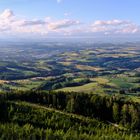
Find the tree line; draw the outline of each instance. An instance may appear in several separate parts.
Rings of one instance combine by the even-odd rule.
[[[120,124],[128,128],[140,130],[140,104],[126,99],[125,97],[117,95],[109,96],[111,95],[100,96],[102,95],[88,94],[84,93],[64,92],[58,92],[48,91],[50,92],[42,91],[30,91],[22,92],[14,91],[16,92],[12,93],[3,94],[4,98],[6,98],[9,100],[19,100],[24,101],[41,104],[46,106],[49,107],[58,109],[67,112],[81,115],[86,116],[93,118],[94,117],[104,121],[109,121],[115,123]]]

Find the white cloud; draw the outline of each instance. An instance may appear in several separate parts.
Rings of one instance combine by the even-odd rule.
[[[95,21],[91,26],[91,31],[94,32],[101,32],[105,34],[131,34],[140,32],[140,27],[137,25],[136,25],[132,22],[125,20],[120,20],[114,19],[116,20],[109,20],[105,21],[99,20]]]
[[[117,29],[115,33],[119,34],[120,33],[127,34],[131,33],[132,34],[139,33],[140,31],[140,27],[136,26],[138,25],[131,24],[129,25],[119,29],[118,31]]]
[[[109,25],[110,26],[115,26],[113,25],[117,26],[126,24],[130,24],[130,22],[128,21],[126,21],[114,19],[115,20],[108,20],[106,21],[98,20],[93,23],[93,26],[98,26],[96,25],[101,26],[105,26]]]
[[[46,24],[46,22],[42,20],[18,20],[12,23],[19,26],[29,26],[42,25]]]
[[[14,15],[13,11],[9,9],[5,9],[1,15],[0,13],[0,18],[6,19],[9,18],[13,17]]]
[[[80,24],[80,22],[76,20],[68,20],[64,19],[66,20],[56,21],[58,22],[53,22],[48,25],[49,29],[55,30],[58,29],[69,27]]]
[[[5,9],[0,15],[0,34],[3,35],[3,33],[9,34],[10,35],[14,34],[15,35],[21,34],[24,35],[28,33],[28,34],[47,35],[58,35],[56,34],[63,35],[88,35],[93,35],[100,34],[107,35],[125,34],[140,34],[140,27],[132,22],[125,20],[120,20],[116,19],[112,20],[99,20],[95,21],[91,24],[87,23],[82,23],[78,20],[68,19],[54,20],[53,18],[49,17],[47,17],[43,19],[30,19],[20,18],[16,16],[12,10],[8,9]]]
[[[78,25],[80,22],[76,20],[65,19],[61,20],[52,20],[52,18],[51,17],[47,17],[43,19],[33,19],[29,20],[21,18],[20,19],[18,18],[14,15],[12,10],[6,9],[0,15],[0,32],[15,33],[33,33],[48,34],[48,32],[54,32],[64,29],[62,30],[67,30],[67,28],[69,28],[75,25]]]

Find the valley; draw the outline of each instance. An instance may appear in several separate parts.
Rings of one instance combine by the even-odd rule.
[[[139,87],[140,77],[139,75],[140,71],[140,53],[139,44],[135,43],[131,44],[105,44],[71,43],[67,44],[63,43],[46,43],[42,43],[42,45],[35,44],[27,44],[14,47],[11,45],[12,50],[8,54],[6,47],[2,47],[1,51],[0,72],[0,91],[23,90],[47,90],[64,91],[85,92],[103,94],[116,94],[124,92],[126,95],[130,95],[139,96],[140,92],[140,85]],[[31,45],[31,47],[27,46]],[[20,55],[20,59],[18,58]]]

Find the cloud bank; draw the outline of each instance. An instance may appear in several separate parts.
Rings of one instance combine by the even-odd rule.
[[[107,35],[126,34],[139,34],[140,32],[140,27],[131,21],[127,20],[121,20],[117,19],[109,20],[100,20],[94,21],[91,23],[85,23],[78,21],[80,20],[68,19],[54,20],[54,19],[50,17],[46,17],[43,19],[26,19],[17,17],[12,10],[8,9],[5,9],[0,15],[0,32],[1,36],[4,32],[4,34],[15,35],[21,34],[23,35],[30,34],[30,35],[34,34],[47,36],[45,35],[60,35],[64,36],[83,35],[97,35],[95,34]],[[60,1],[61,0],[57,1],[60,2]]]

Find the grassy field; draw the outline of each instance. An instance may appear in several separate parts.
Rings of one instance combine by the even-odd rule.
[[[71,92],[69,91],[80,92],[86,92],[91,93],[89,92],[93,93],[97,94],[97,93],[101,94],[105,92],[103,90],[97,83],[93,82],[92,83],[86,84],[82,86],[72,87],[68,87],[57,90],[58,91],[67,91]]]

